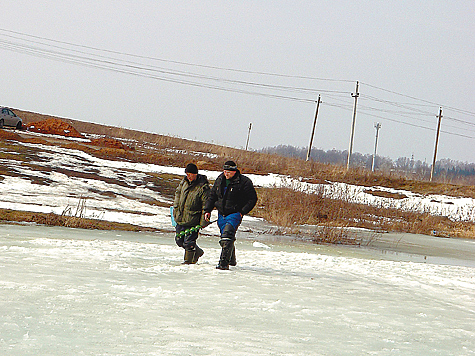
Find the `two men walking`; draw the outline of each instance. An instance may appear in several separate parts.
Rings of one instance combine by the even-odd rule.
[[[215,207],[218,211],[218,226],[220,230],[220,240],[221,252],[219,262],[216,268],[226,270],[236,265],[236,259],[234,243],[236,239],[235,235],[244,215],[248,214],[257,203],[257,195],[252,182],[249,178],[241,174],[235,162],[227,161],[223,167],[223,171],[216,180],[211,190],[205,188],[207,181],[206,177],[198,174],[197,167],[195,175],[204,177],[206,183],[200,178],[200,190],[204,193],[195,195],[201,206],[198,203],[191,205],[187,214],[190,218],[177,220],[181,216],[174,212],[175,220],[178,224],[176,228],[177,235],[191,226],[199,219],[201,228],[209,223],[211,212]],[[195,263],[204,252],[196,245],[197,231],[195,236],[190,234],[188,238],[184,238],[182,245],[180,239],[176,239],[178,245],[185,248],[185,263]],[[187,200],[183,187],[192,186],[188,173],[178,187],[175,195],[174,210],[179,210],[180,205],[184,207]],[[195,220],[191,220],[191,216],[195,216]]]

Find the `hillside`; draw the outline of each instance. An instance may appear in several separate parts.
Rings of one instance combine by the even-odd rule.
[[[14,110],[23,118],[26,125],[35,122],[42,121],[52,118],[61,120],[69,124],[82,133],[100,135],[128,140],[134,142],[134,147],[146,154],[146,150],[140,147],[140,142],[147,142],[152,143],[158,148],[172,148],[176,150],[182,150],[190,160],[194,157],[185,153],[192,151],[209,153],[215,155],[201,162],[203,168],[221,170],[222,158],[231,157],[237,160],[245,173],[254,173],[265,174],[272,173],[304,178],[308,181],[319,182],[327,180],[367,186],[380,186],[389,188],[407,190],[421,194],[435,194],[475,198],[475,186],[467,185],[448,184],[441,182],[431,182],[420,180],[407,179],[395,174],[386,174],[379,172],[372,172],[361,168],[346,170],[345,168],[337,165],[320,163],[301,159],[285,157],[274,154],[260,153],[216,145],[207,143],[134,130],[69,119],[61,118],[19,110]],[[171,157],[169,162],[180,166],[185,162],[174,154],[175,163]]]
[[[237,149],[183,139],[67,119],[62,119],[16,110],[30,131],[1,130],[2,157],[5,163],[0,173],[1,183],[17,179],[19,184],[35,184],[45,190],[55,186],[64,189],[67,199],[56,197],[63,205],[54,205],[55,215],[41,215],[40,209],[29,218],[22,215],[33,205],[25,203],[16,209],[24,212],[16,215],[11,211],[0,216],[1,220],[15,220],[98,228],[94,221],[85,222],[85,217],[72,214],[73,207],[70,201],[74,198],[77,212],[82,198],[87,200],[87,208],[93,211],[92,218],[128,213],[135,217],[131,229],[150,228],[158,225],[152,218],[158,209],[164,214],[171,201],[175,187],[182,176],[182,167],[191,161],[196,162],[200,169],[208,172],[210,179],[221,170],[223,161],[230,158],[237,161],[243,172],[252,176],[258,186],[259,204],[251,213],[281,227],[280,232],[302,234],[302,226],[319,226],[310,236],[314,241],[345,240],[349,235],[346,229],[350,227],[362,227],[377,231],[401,231],[451,237],[475,237],[473,199],[475,195],[475,187],[409,180],[380,173],[375,174],[359,169],[345,170],[341,167]],[[110,228],[126,228],[112,225],[123,220],[110,217]],[[460,197],[466,197],[470,201],[459,207]],[[12,201],[26,198],[19,191],[17,198],[7,198]],[[77,192],[86,180],[88,185]],[[74,138],[76,130],[81,138]]]

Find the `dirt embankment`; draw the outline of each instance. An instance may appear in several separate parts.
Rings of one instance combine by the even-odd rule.
[[[27,131],[45,134],[49,134],[67,137],[80,138],[84,138],[84,135],[73,126],[65,121],[55,118],[48,118],[44,120],[31,122],[24,126]],[[101,137],[96,139],[91,139],[91,144],[97,146],[115,149],[130,150],[131,148],[116,139],[108,137]],[[1,137],[6,138],[15,139],[19,136],[13,132],[1,133]]]
[[[16,133],[14,131],[6,130],[0,130],[0,139],[13,140],[15,140],[19,141],[20,140],[20,136]]]
[[[111,148],[118,149],[128,150],[131,148],[119,141],[113,138],[101,137],[103,138],[93,139],[91,140],[91,144],[98,146]]]
[[[51,134],[63,136],[68,137],[72,137],[79,138],[83,137],[80,132],[76,130],[73,126],[59,119],[50,118],[43,121],[34,122],[26,125],[26,130],[33,132],[36,132],[44,134]]]

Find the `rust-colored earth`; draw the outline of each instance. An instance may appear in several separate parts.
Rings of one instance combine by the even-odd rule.
[[[113,138],[109,138],[103,137],[104,138],[92,139],[91,142],[92,144],[98,146],[119,149],[129,150],[130,148],[119,141]]]
[[[1,139],[14,140],[19,140],[20,138],[20,136],[14,132],[13,131],[5,130],[0,130],[0,137]]]
[[[50,118],[42,121],[33,122],[27,125],[26,129],[29,131],[41,133],[46,134],[51,134],[63,136],[68,137],[74,137],[79,138],[83,137],[80,132],[76,130],[73,126],[59,119]]]
[[[73,137],[80,138],[84,136],[70,124],[62,120],[54,118],[49,118],[44,120],[32,122],[26,125],[26,130],[39,133],[46,134],[50,134],[68,137]],[[130,148],[118,140],[113,138],[101,137],[103,138],[93,139],[91,140],[91,144],[102,147],[129,150]],[[7,138],[8,134],[5,134],[3,138]]]

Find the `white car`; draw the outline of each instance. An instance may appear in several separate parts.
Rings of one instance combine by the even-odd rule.
[[[4,107],[0,107],[0,128],[4,128],[2,127],[7,126],[13,127],[17,129],[22,129],[22,119],[15,114],[11,109]]]

